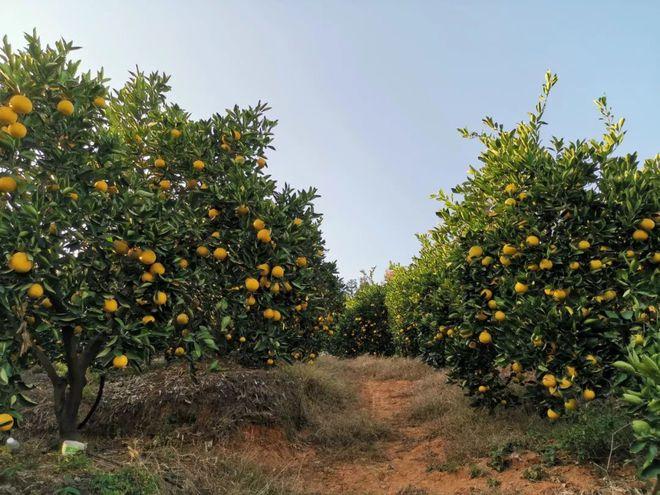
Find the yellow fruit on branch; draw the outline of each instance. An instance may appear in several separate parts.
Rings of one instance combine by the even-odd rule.
[[[506,314],[502,311],[496,311],[494,315],[494,319],[499,322],[504,321],[506,318]]]
[[[493,299],[492,299],[488,301],[487,305],[489,309],[496,309],[498,305],[496,301]]]
[[[280,321],[282,317],[281,313],[277,310],[273,310],[273,321]]]
[[[178,265],[181,269],[185,269],[189,266],[189,262],[185,259],[180,259],[178,263]]]
[[[175,356],[180,357],[185,356],[186,354],[186,350],[182,347],[177,347],[174,352]]]
[[[486,393],[489,389],[489,387],[484,385],[480,385],[478,388],[478,391],[481,393]]]
[[[584,251],[589,249],[591,245],[587,240],[582,240],[578,242],[578,248],[583,251]]]
[[[27,97],[23,95],[17,94],[12,96],[9,100],[9,106],[15,113],[19,115],[23,115],[31,113],[33,109],[33,104],[31,100]]]
[[[14,419],[11,415],[6,413],[2,413],[1,415],[0,413],[0,431],[9,431],[13,428],[14,424]]]
[[[472,246],[468,251],[468,258],[472,258],[481,257],[483,254],[483,249],[479,246]]]
[[[564,406],[566,410],[572,411],[576,410],[578,406],[577,400],[573,398],[569,399],[570,400],[565,401]]]
[[[58,103],[56,108],[59,113],[65,116],[69,116],[73,114],[74,110],[74,106],[72,102],[66,99],[61,99]]]
[[[204,169],[205,167],[205,163],[201,160],[198,159],[193,162],[193,166],[194,170],[200,171]]]
[[[246,289],[250,292],[255,292],[259,289],[260,285],[258,280],[253,278],[247,278],[245,281],[245,285]]]
[[[632,237],[635,241],[646,241],[649,237],[648,233],[644,230],[638,229],[633,232]]]
[[[490,266],[493,262],[493,258],[490,256],[486,256],[482,258],[481,263],[484,266]]]
[[[0,179],[0,193],[9,193],[14,192],[17,188],[17,184],[16,180],[12,177],[8,176],[2,176]]]
[[[490,344],[492,341],[492,337],[490,333],[486,330],[484,330],[479,334],[478,338],[480,343],[485,344]]]
[[[142,323],[146,325],[147,324],[153,323],[156,321],[154,316],[150,315],[147,315],[142,318]]]
[[[257,160],[257,164],[260,169],[266,167],[267,163],[266,159],[263,157],[259,157]]]
[[[655,225],[655,221],[653,219],[649,218],[645,218],[640,221],[639,226],[642,229],[648,232],[649,232],[654,229]]]
[[[181,135],[182,134],[180,130],[176,129],[172,129],[170,132],[170,136],[174,139],[178,139]]]
[[[19,122],[14,123],[9,125],[8,130],[9,134],[13,137],[17,139],[21,139],[27,136],[27,129],[25,125]]]
[[[246,304],[249,306],[252,306],[256,304],[256,300],[254,296],[250,295],[246,300]]]
[[[302,225],[303,221],[301,218],[295,218],[293,221],[293,225],[297,227]]]
[[[284,275],[284,268],[278,265],[274,267],[273,268],[271,272],[272,277],[277,278],[282,278]]]
[[[252,224],[252,226],[256,231],[260,231],[264,229],[265,227],[265,223],[263,220],[259,219],[255,219]]]
[[[203,257],[207,257],[210,253],[209,249],[205,246],[201,245],[196,248],[196,251],[197,255]]]
[[[583,392],[583,399],[587,401],[591,401],[595,399],[596,398],[596,394],[593,390],[586,388]]]
[[[154,296],[153,300],[156,305],[162,305],[166,304],[168,298],[166,293],[162,291],[157,291],[155,295]]]
[[[551,421],[555,421],[559,419],[560,418],[560,414],[556,412],[552,409],[548,409],[547,412],[547,416]]]
[[[557,381],[555,376],[551,374],[545,374],[542,378],[542,383],[544,387],[549,388],[553,388],[557,386]]]
[[[158,158],[154,160],[154,166],[157,168],[165,168],[166,164],[165,160],[161,158]]]
[[[516,373],[521,373],[523,370],[522,364],[518,362],[514,362],[512,365],[512,371]]]
[[[148,249],[141,251],[139,255],[139,261],[144,264],[147,265],[151,265],[155,262],[157,258],[156,254],[153,250],[149,249]]]
[[[171,187],[171,182],[172,181],[164,179],[166,180],[161,180],[159,183],[159,188],[162,190],[169,190]]]
[[[248,214],[249,212],[250,211],[248,206],[244,205],[239,205],[236,209],[236,214],[240,216],[244,216]]]
[[[481,295],[487,300],[490,300],[493,296],[493,292],[489,289],[484,289],[481,291]]]
[[[5,125],[10,125],[16,122],[18,117],[17,113],[11,108],[7,106],[0,106],[0,124]]]
[[[220,213],[218,209],[214,208],[210,208],[207,213],[208,217],[211,219],[213,219],[217,217]]]
[[[158,262],[155,262],[150,266],[149,271],[151,274],[156,275],[162,275],[166,272],[164,265]]]
[[[576,261],[574,261],[569,264],[569,268],[572,270],[578,270],[580,267],[580,263]]]
[[[266,229],[262,229],[257,232],[257,238],[260,242],[264,243],[268,243],[271,242],[271,237],[270,230]]]
[[[113,247],[116,253],[121,255],[125,255],[129,252],[129,247],[128,243],[122,240],[117,239],[113,241]]]
[[[528,285],[525,284],[521,282],[516,282],[515,286],[514,284],[514,289],[517,294],[523,294],[527,292],[528,290]]]
[[[44,289],[42,285],[38,283],[34,283],[32,284],[31,284],[27,291],[28,296],[31,298],[36,299],[42,297],[44,293]]]
[[[145,283],[149,283],[154,281],[154,275],[150,272],[144,272],[141,276],[141,281]]]
[[[553,263],[551,260],[547,259],[542,259],[539,263],[539,268],[542,270],[548,270],[552,269],[553,265]]]
[[[104,300],[103,308],[104,312],[109,313],[113,313],[117,311],[118,309],[118,303],[115,299],[111,298],[109,298]]]
[[[269,308],[263,311],[263,317],[266,319],[273,319],[274,315],[274,311],[271,309]]]
[[[509,256],[513,255],[517,253],[517,248],[514,246],[509,244],[505,244],[503,247],[502,251],[505,255]]]
[[[539,245],[540,244],[540,240],[537,236],[533,235],[531,235],[526,238],[526,244],[531,247],[535,247]]]
[[[94,182],[94,187],[97,191],[105,193],[108,189],[108,185],[106,181],[102,180],[101,180]]]
[[[97,108],[103,108],[106,106],[106,102],[105,98],[101,96],[98,96],[94,98],[93,103]]]
[[[128,358],[127,356],[122,354],[122,355],[115,356],[112,361],[112,363],[113,367],[119,369],[123,369],[127,367],[128,363]]]
[[[594,260],[590,260],[589,265],[591,270],[593,271],[600,270],[603,266],[603,264],[601,260],[597,259],[592,259]]]
[[[25,252],[20,252],[20,251],[11,255],[8,264],[9,269],[14,271],[17,273],[26,273],[32,270],[33,266],[33,263]]]
[[[219,247],[213,251],[213,255],[216,260],[220,260],[221,261],[226,259],[228,255],[228,253],[226,249]]]

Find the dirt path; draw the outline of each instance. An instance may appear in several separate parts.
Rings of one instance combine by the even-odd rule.
[[[548,469],[548,478],[537,483],[523,478],[523,470],[538,463],[538,455],[531,453],[525,453],[514,457],[510,468],[500,474],[486,466],[487,459],[482,459],[471,465],[480,467],[482,474],[472,477],[468,466],[464,466],[453,472],[448,472],[441,469],[450,445],[446,445],[442,438],[430,436],[426,426],[409,426],[404,414],[412,398],[415,382],[407,380],[366,380],[361,383],[362,405],[369,414],[387,424],[394,433],[393,438],[381,445],[381,455],[374,458],[353,459],[349,462],[326,462],[309,451],[296,453],[289,451],[289,461],[300,466],[300,489],[307,493],[368,495],[375,494],[398,495],[458,495],[491,494],[547,495],[592,494],[600,493],[595,487],[603,485],[592,470],[582,466],[559,466]]]

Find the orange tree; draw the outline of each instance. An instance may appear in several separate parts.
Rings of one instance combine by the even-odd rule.
[[[387,325],[387,309],[385,305],[385,286],[368,280],[362,283],[354,295],[346,301],[344,310],[339,319],[334,335],[329,344],[330,352],[342,356],[355,356],[363,354],[382,355],[386,356],[394,354],[394,344]]]
[[[293,316],[298,313],[324,313],[319,301],[334,290],[335,267],[325,261],[318,216],[312,208],[315,191],[276,191],[274,182],[261,172],[273,122],[264,118],[265,105],[193,122],[178,106],[166,103],[167,78],[157,74],[147,77],[138,72],[115,96],[110,96],[102,74],[78,74],[78,63],[67,60],[73,46],[63,41],[44,49],[35,35],[27,37],[28,49],[14,53],[5,40],[0,71],[0,249],[6,267],[0,274],[0,399],[7,415],[20,418],[18,409],[25,400],[19,371],[38,363],[52,381],[60,436],[64,439],[78,437],[78,414],[89,369],[143,367],[156,352],[191,361],[209,352],[234,352],[252,363],[267,364],[312,354],[314,326]],[[56,372],[58,361],[67,365],[63,376]]]
[[[181,335],[182,345],[196,344],[195,333],[210,331],[219,352],[236,356],[242,363],[274,365],[278,359],[286,361],[311,357],[317,352],[314,335],[317,329],[311,319],[329,311],[326,307],[338,293],[335,266],[326,261],[320,229],[320,216],[313,209],[316,190],[296,191],[287,186],[278,191],[275,181],[263,172],[267,165],[265,154],[271,147],[273,122],[264,116],[267,106],[261,103],[254,108],[229,110],[225,115],[213,115],[209,120],[193,121],[177,106],[166,103],[167,77],[137,73],[118,94],[118,109],[110,115],[112,128],[126,140],[131,160],[144,169],[154,189],[164,191],[188,217],[185,227],[178,231],[178,269],[187,271],[195,289],[189,322]]]
[[[434,366],[444,366],[444,340],[453,334],[453,322],[456,318],[452,313],[453,294],[452,285],[445,274],[445,261],[449,251],[446,244],[438,242],[429,236],[420,237],[422,248],[418,257],[414,258],[409,266],[392,266],[386,284],[386,295],[385,300],[389,322],[389,327],[398,354],[412,356],[421,355],[424,360]]]
[[[540,102],[529,120],[508,131],[488,118],[483,120],[492,132],[477,134],[463,131],[466,137],[478,137],[485,147],[479,158],[483,165],[479,170],[471,169],[472,177],[453,190],[462,197],[457,203],[441,195],[446,207],[439,213],[442,221],[437,234],[453,244],[451,277],[461,297],[456,308],[462,320],[449,342],[448,357],[452,377],[461,383],[480,404],[491,406],[516,400],[509,386],[510,382],[523,383],[527,396],[536,401],[552,421],[599,396],[604,395],[622,378],[610,364],[621,355],[627,343],[658,331],[655,305],[659,255],[655,229],[659,208],[658,185],[658,156],[639,167],[636,155],[616,156],[612,154],[623,137],[623,121],[614,121],[603,98],[597,100],[607,129],[602,139],[569,143],[553,137],[551,147],[544,146],[539,137],[545,101],[556,78],[548,73]]]

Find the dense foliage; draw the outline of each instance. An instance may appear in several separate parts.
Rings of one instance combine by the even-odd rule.
[[[387,324],[387,309],[385,305],[385,287],[381,284],[374,283],[370,281],[360,285],[355,294],[346,301],[345,308],[338,321],[334,336],[329,345],[329,350],[335,354],[342,356],[354,356],[365,354],[388,356],[394,353],[394,345]]]
[[[205,355],[234,356],[248,364],[263,365],[315,357],[322,338],[318,322],[336,310],[341,301],[334,263],[326,262],[319,215],[313,208],[316,190],[296,191],[287,186],[280,188],[265,172],[275,122],[266,118],[267,105],[232,110],[201,120],[192,120],[180,107],[167,101],[168,77],[136,72],[124,87],[112,94],[102,73],[81,73],[69,56],[74,47],[65,41],[44,48],[35,35],[27,37],[27,49],[14,51],[5,40],[0,63],[0,250],[5,268],[0,273],[0,405],[15,418],[26,401],[19,373],[37,363],[47,372],[55,390],[55,407],[62,438],[77,437],[77,417],[88,369],[143,367],[157,354],[193,361]],[[66,363],[66,373],[58,374],[57,362]]]

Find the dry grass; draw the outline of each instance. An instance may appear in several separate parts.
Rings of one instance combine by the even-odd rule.
[[[356,358],[343,360],[327,356],[321,360],[320,365],[330,370],[333,370],[339,373],[352,373],[366,379],[377,380],[418,380],[430,375],[435,374],[434,370],[421,361],[414,359],[399,357],[377,357],[364,355]]]
[[[430,434],[447,440],[447,462],[462,464],[472,459],[488,455],[492,449],[508,444],[526,446],[530,441],[530,432],[538,431],[543,427],[547,428],[547,422],[543,422],[536,414],[520,409],[510,409],[503,411],[497,411],[490,415],[470,406],[469,402],[458,387],[448,385],[443,374],[438,373],[428,376],[416,385],[415,396],[407,413],[410,420],[416,423],[430,422]]]

